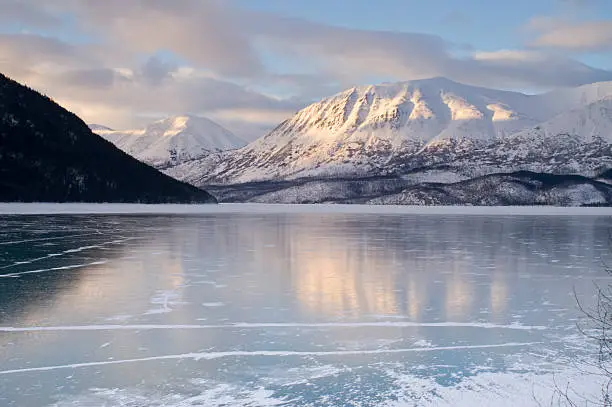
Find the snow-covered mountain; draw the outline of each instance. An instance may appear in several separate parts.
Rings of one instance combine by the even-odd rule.
[[[212,153],[235,149],[244,146],[246,143],[226,129],[206,118],[190,115],[183,115],[169,118],[152,123],[143,129],[122,131],[116,131],[100,125],[89,125],[92,130],[129,154],[140,160],[158,168],[165,168],[208,156]]]
[[[238,150],[210,156],[168,169],[168,174],[196,185],[231,184],[258,181],[275,181],[317,177],[361,177],[371,175],[404,174],[418,181],[442,182],[463,180],[492,173],[524,170],[558,173],[575,173],[591,176],[611,167],[612,119],[611,113],[612,81],[553,91],[539,96],[463,85],[443,78],[431,79],[352,88],[306,107],[265,136]]]

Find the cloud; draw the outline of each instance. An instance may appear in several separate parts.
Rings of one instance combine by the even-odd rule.
[[[61,18],[50,12],[39,4],[26,0],[2,0],[0,18],[0,23],[5,24],[23,24],[40,28],[52,28],[61,25]]]
[[[604,52],[612,50],[612,21],[608,20],[573,22],[572,21],[549,18],[538,18],[532,20],[528,25],[528,29],[538,34],[537,38],[530,43],[531,47],[554,48],[582,52]]]
[[[269,110],[254,108],[242,108],[218,110],[208,115],[209,117],[230,130],[245,140],[253,140],[263,135],[272,128],[277,126],[280,123],[292,117],[298,109],[288,106],[284,109]]]
[[[274,124],[312,100],[327,96],[349,86],[380,80],[406,80],[440,76],[475,85],[510,88],[543,88],[581,84],[612,79],[612,72],[590,67],[558,52],[550,52],[547,48],[579,48],[585,44],[591,49],[606,49],[606,25],[593,28],[547,19],[533,20],[529,29],[539,34],[533,48],[482,52],[431,34],[353,29],[236,8],[233,2],[217,0],[56,0],[42,3],[36,0],[0,0],[0,20],[10,13],[26,25],[45,26],[47,36],[9,33],[0,34],[0,70],[50,95],[73,109],[86,120],[118,128],[139,126],[143,121],[167,115],[187,113],[203,114],[223,121],[244,134],[251,134]],[[67,36],[56,24],[67,19],[73,23]],[[573,30],[570,39],[560,35],[569,29]],[[74,42],[61,41],[66,37],[74,38]]]
[[[97,89],[108,89],[112,88],[117,77],[117,72],[111,69],[103,68],[96,69],[89,69],[64,71],[60,74],[55,76],[57,80],[56,84],[67,85],[72,87],[88,89],[88,90]]]
[[[451,43],[437,36],[425,34],[358,30],[325,26],[294,20],[285,20],[274,24],[266,21],[257,32],[288,48],[285,52],[292,52],[303,58],[315,58],[321,61],[322,68],[337,78],[350,78],[356,82],[370,75],[390,76],[397,79],[417,79],[438,76],[442,76],[468,84],[508,88],[517,87],[544,88],[560,86],[571,86],[612,79],[612,72],[589,67],[573,59],[542,51],[518,50],[503,50],[486,53],[472,51],[464,45]],[[463,57],[455,56],[464,53]]]
[[[153,114],[159,112],[164,112],[169,115],[188,113],[214,112],[230,109],[242,109],[255,108],[272,111],[285,109],[292,105],[282,100],[277,100],[258,93],[249,91],[238,85],[228,82],[207,78],[180,78],[168,77],[161,83],[154,85],[138,75],[123,76],[121,83],[117,83],[116,76],[112,86],[97,86],[102,84],[94,80],[95,76],[89,73],[82,73],[78,75],[72,75],[71,80],[69,97],[82,103],[92,103],[102,101],[116,109],[125,111],[131,114],[136,111],[142,114]],[[58,87],[65,87],[67,83],[48,83],[45,87],[49,94],[59,93]]]
[[[176,1],[156,0],[88,0],[72,1],[62,0],[72,5],[72,9],[82,17],[81,25],[95,29],[117,46],[128,47],[135,52],[153,54],[160,50],[168,50],[183,58],[190,64],[206,67],[225,75],[240,77],[257,75],[264,70],[259,57],[252,45],[241,29],[240,22],[231,8],[220,1],[180,0]]]
[[[80,15],[83,25],[100,31],[118,47],[129,47],[133,52],[153,54],[161,50],[167,50],[186,60],[188,65],[209,70],[222,77],[243,79],[252,84],[266,82],[270,76],[260,50],[294,61],[294,65],[310,67],[311,73],[325,75],[339,83],[368,81],[374,77],[385,77],[397,79],[416,79],[434,76],[446,76],[453,79],[477,83],[482,72],[496,79],[500,86],[512,85],[531,86],[563,86],[589,82],[593,78],[605,77],[605,72],[595,69],[591,70],[577,62],[551,55],[544,61],[550,65],[542,67],[531,64],[536,78],[542,77],[541,72],[548,70],[551,78],[543,85],[525,75],[526,66],[515,66],[506,59],[484,61],[470,56],[468,46],[451,42],[435,35],[416,33],[352,29],[235,8],[232,3],[215,0],[180,0],[169,2],[162,0],[110,0],[103,2],[96,0],[58,0]]]
[[[161,84],[164,80],[170,77],[178,68],[176,64],[165,61],[155,56],[153,56],[146,61],[139,72],[142,77],[144,81],[152,85],[157,85]]]
[[[273,126],[289,118],[297,111],[288,106],[286,110],[278,110],[272,113],[268,110],[256,108],[246,108],[224,109],[215,112],[213,115],[217,120],[232,121],[237,117],[241,117],[246,122],[260,125]]]
[[[494,52],[476,52],[461,70],[467,81],[474,81],[475,77],[479,77],[476,81],[493,87],[497,83],[518,87],[523,86],[529,86],[543,88],[562,86],[576,86],[588,83],[612,80],[612,72],[590,67],[575,60],[558,55],[532,50],[502,50]]]
[[[289,100],[275,99],[259,93],[250,91],[236,84],[205,77],[168,74],[161,82],[155,82],[135,71],[123,70],[98,69],[55,72],[39,71],[31,77],[28,84],[55,98],[59,102],[82,117],[89,122],[108,124],[115,128],[129,128],[138,127],[150,121],[167,116],[188,113],[203,115],[214,119],[218,116],[231,123],[230,130],[237,129],[241,136],[252,138],[262,136],[264,132],[255,134],[247,128],[250,123],[257,128],[270,128],[275,125],[274,120],[280,117],[285,118],[304,104]]]
[[[561,86],[571,86],[605,80],[612,80],[612,72],[590,67],[568,57],[543,51],[523,50],[502,50],[485,54],[473,50],[467,45],[450,42],[436,35],[416,33],[359,30],[350,28],[327,26],[297,19],[281,18],[274,16],[253,16],[244,24],[250,32],[265,42],[274,46],[276,51],[311,61],[317,61],[321,70],[341,81],[347,79],[354,82],[369,80],[373,77],[385,77],[399,80],[418,79],[437,76],[442,76],[468,84],[510,88],[514,87],[545,88]]]
[[[246,28],[251,34],[276,52],[311,61],[321,69],[338,77],[351,76],[353,80],[358,80],[364,76],[381,75],[400,77],[430,75],[430,67],[442,65],[448,57],[447,49],[453,46],[437,36],[417,33],[406,33],[382,31],[370,31],[323,25],[298,19],[259,15],[250,17],[244,24]]]
[[[38,35],[26,34],[0,34],[0,57],[2,61],[12,60],[23,65],[32,65],[44,63],[50,63],[68,65],[80,64],[90,59],[87,53],[75,46],[54,38],[46,37]]]

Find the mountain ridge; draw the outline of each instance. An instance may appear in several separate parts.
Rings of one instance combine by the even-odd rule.
[[[472,176],[505,171],[532,170],[538,172],[564,173],[568,171],[591,176],[612,164],[607,146],[612,137],[605,134],[601,140],[579,134],[561,137],[551,145],[549,138],[557,136],[533,137],[534,130],[552,120],[574,120],[580,126],[589,104],[606,103],[605,99],[612,95],[612,82],[602,82],[535,95],[465,85],[442,78],[352,87],[306,107],[265,135],[244,147],[231,152],[215,154],[205,158],[167,169],[168,174],[196,185],[219,185],[263,181],[286,180],[311,177],[363,176],[407,173],[421,167],[453,166],[452,174],[446,174],[454,180],[457,172],[469,173],[473,166]],[[591,128],[612,129],[612,117],[601,115]],[[563,150],[574,161],[570,167],[561,162]],[[569,111],[572,117],[563,119]]]

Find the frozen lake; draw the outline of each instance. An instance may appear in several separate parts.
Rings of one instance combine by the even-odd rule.
[[[569,388],[576,401],[599,396],[603,378],[588,373],[597,348],[582,337],[576,325],[583,320],[574,295],[586,305],[593,301],[594,285],[612,282],[602,266],[612,258],[608,240],[612,224],[610,209],[499,208],[469,209],[250,206],[184,207],[176,213],[169,207],[138,207],[139,214],[83,214],[93,207],[68,205],[61,215],[0,215],[0,405],[5,406],[334,406],[516,406],[549,405],[556,387]],[[50,212],[60,207],[0,205],[0,212]],[[94,207],[95,212],[125,212],[126,206]]]

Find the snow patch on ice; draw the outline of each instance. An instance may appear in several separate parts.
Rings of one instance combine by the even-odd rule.
[[[430,340],[422,339],[413,343],[413,346],[418,347],[430,348],[434,346]]]
[[[433,378],[418,377],[413,375],[395,375],[395,385],[399,388],[394,392],[399,401],[390,401],[384,404],[385,407],[413,407],[417,401],[419,406],[450,406],[454,407],[473,406],[481,406],[502,407],[556,405],[569,406],[564,400],[559,390],[569,388],[568,392],[571,399],[579,405],[584,405],[585,400],[598,400],[601,396],[601,392],[606,382],[606,378],[593,371],[589,373],[575,370],[560,370],[551,372],[543,373],[511,371],[503,372],[482,372],[476,375],[464,378],[454,385],[448,386],[441,385]]]
[[[216,307],[223,307],[225,304],[222,302],[208,302],[206,303],[202,303],[202,306],[205,307],[215,308]]]
[[[165,290],[163,291],[158,291],[150,300],[151,304],[158,305],[158,307],[151,309],[145,313],[145,315],[160,314],[172,312],[175,307],[180,305],[184,305],[186,303],[181,300],[181,295],[175,291],[169,290]]]
[[[246,389],[227,384],[216,384],[198,394],[194,395],[175,393],[165,394],[157,392],[147,392],[137,389],[92,389],[90,394],[73,397],[55,403],[52,407],[95,406],[134,406],[167,407],[203,406],[210,407],[264,407],[286,405],[283,401],[273,398],[273,392],[264,388],[252,389]]]
[[[423,374],[419,365],[404,371],[400,365],[383,370],[380,375],[391,382],[381,394],[366,394],[361,387],[359,374],[354,375],[354,388],[345,389],[346,396],[341,400],[334,398],[322,405],[333,407],[352,405],[391,407],[440,406],[466,407],[479,406],[502,407],[552,405],[565,405],[557,389],[567,389],[571,400],[583,406],[585,400],[598,400],[606,380],[596,372],[562,368],[538,372],[524,372],[519,367],[497,372],[490,371],[485,367],[474,375],[459,377],[455,383],[442,383],[434,376]],[[291,369],[273,373],[247,384],[234,384],[213,382],[205,379],[194,379],[189,382],[176,384],[182,390],[155,390],[145,391],[137,388],[115,389],[92,389],[86,394],[65,397],[52,406],[65,407],[88,405],[105,405],[173,407],[201,405],[212,407],[308,406],[313,405],[303,394],[287,396],[282,389],[291,386],[305,386],[310,389],[321,379],[330,384],[334,384],[340,375],[351,374],[351,369],[330,365],[322,365]]]

